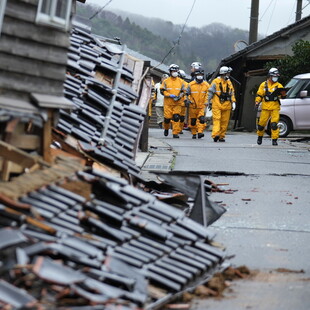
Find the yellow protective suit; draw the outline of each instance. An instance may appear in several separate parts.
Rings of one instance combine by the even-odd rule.
[[[272,97],[268,99],[277,99],[269,101],[265,96],[279,88],[283,88],[282,84],[278,82],[272,82],[269,78],[268,80],[260,84],[259,88],[256,95],[255,102],[259,104],[261,103],[261,114],[258,122],[258,126],[257,135],[259,136],[263,136],[265,127],[269,119],[271,123],[271,139],[278,139],[279,135],[279,129],[277,126],[280,116],[280,105],[279,96],[272,98]]]
[[[206,127],[205,118],[205,109],[207,105],[208,97],[208,90],[210,86],[208,82],[204,81],[198,84],[195,80],[188,84],[187,92],[188,98],[191,102],[189,109],[190,128],[193,135],[195,135],[198,133],[203,133]]]
[[[184,95],[181,99],[181,107],[180,116],[180,120],[178,124],[179,124],[179,133],[181,133],[183,129],[186,115],[186,109],[187,109],[185,105],[185,102],[184,102],[186,98]],[[184,79],[183,82],[184,80],[185,90],[186,90],[188,86],[188,84]]]
[[[181,109],[183,99],[182,99],[185,94],[186,89],[184,80],[178,77],[174,77],[170,76],[162,82],[160,89],[161,92],[164,96],[164,129],[169,131],[171,120],[172,122],[172,131],[173,135],[177,135],[180,130],[179,126]],[[170,95],[175,95],[177,98],[170,98]]]
[[[234,88],[230,80],[228,78],[227,80],[220,76],[213,80],[210,87],[208,91],[208,102],[212,102],[212,117],[213,123],[212,134],[212,138],[219,137],[219,139],[224,139],[225,137],[229,122],[231,110],[232,110],[232,102],[236,101],[234,92]]]

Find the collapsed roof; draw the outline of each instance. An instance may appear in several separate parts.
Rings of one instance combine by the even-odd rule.
[[[132,84],[134,77],[133,71],[124,64],[124,53],[119,47],[100,40],[84,29],[74,27],[71,37],[65,86],[65,97],[75,105],[72,111],[60,110],[59,120],[54,130],[54,145],[64,151],[86,160],[90,167],[94,162],[115,169],[119,175],[92,168],[81,168],[82,161],[66,160],[66,168],[61,163],[47,171],[38,171],[40,182],[31,185],[31,173],[13,180],[0,189],[0,241],[1,256],[0,305],[20,308],[99,309],[157,309],[186,290],[206,281],[224,266],[226,252],[211,244],[214,236],[208,229],[189,218],[183,210],[161,201],[141,187],[132,185],[132,176],[141,182],[140,169],[135,162],[135,154],[146,110],[135,104],[141,93],[138,88],[134,90]],[[205,185],[195,181],[200,191],[198,197],[202,206],[206,198]],[[196,196],[196,191],[192,190],[187,196]],[[45,178],[43,174],[51,174],[51,178]],[[16,190],[24,182],[25,188]],[[127,179],[120,177],[126,175]]]

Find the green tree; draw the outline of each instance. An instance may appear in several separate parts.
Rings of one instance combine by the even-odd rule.
[[[279,60],[271,62],[267,62],[265,68],[268,70],[273,67],[275,67],[279,69],[281,73],[281,83],[285,84],[294,76],[298,74],[310,72],[310,41],[299,40],[292,46],[293,56],[287,56]]]

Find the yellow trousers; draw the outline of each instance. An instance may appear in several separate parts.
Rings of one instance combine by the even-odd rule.
[[[279,122],[280,114],[279,109],[271,110],[264,110],[264,108],[261,112],[260,119],[259,117],[258,125],[262,127],[263,128],[265,128],[266,125],[269,119],[271,123],[277,123]],[[279,128],[275,129],[271,129],[271,138],[274,139],[278,139],[279,137]],[[259,136],[263,136],[264,134],[264,129],[263,130],[257,130],[257,135]]]
[[[180,122],[178,122],[179,128],[179,132],[181,132],[183,130],[184,124],[186,113],[186,108],[185,106],[181,106],[181,108],[180,117],[184,116],[182,117],[184,117],[184,121],[181,121],[181,117],[180,120]]]
[[[193,135],[199,133],[203,133],[206,127],[206,123],[201,124],[199,119],[201,118],[199,117],[204,117],[205,115],[205,107],[199,108],[191,108],[190,106],[189,111],[190,127],[191,132]],[[194,125],[192,125],[192,120],[195,119],[196,119],[196,124]]]
[[[220,139],[225,137],[229,122],[230,118],[230,114],[231,110],[227,110],[215,109],[213,107],[212,112],[213,127],[212,130],[212,138],[216,137],[214,136],[219,136]]]
[[[180,115],[181,111],[181,105],[164,105],[164,116],[165,120],[168,119],[171,121],[168,123],[164,122],[163,126],[165,130],[169,130],[170,126],[170,123],[172,123],[172,132],[173,134],[177,134],[180,132],[180,128],[179,121],[177,122],[173,121],[173,115],[176,114]]]

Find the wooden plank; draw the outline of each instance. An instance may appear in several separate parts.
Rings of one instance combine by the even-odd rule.
[[[4,160],[2,164],[1,176],[1,180],[4,181],[8,181],[9,179],[11,168],[11,162],[7,160]]]
[[[21,20],[35,22],[36,14],[38,5],[38,1],[36,2],[31,3],[27,2],[11,0],[7,2],[5,13],[6,16],[10,16]]]
[[[28,58],[20,57],[15,55],[11,55],[4,53],[0,53],[1,62],[0,63],[0,69],[17,73],[27,74],[31,76],[41,77],[41,79],[46,78],[54,80],[60,80],[64,81],[65,79],[66,67],[63,65],[53,64],[49,63],[45,63],[41,61],[32,60]]]
[[[65,68],[67,64],[67,48],[46,45],[44,42],[35,42],[27,40],[20,38],[2,35],[0,45],[0,52],[8,54],[12,54],[16,56],[22,56],[30,59],[42,61],[49,63],[63,65]]]
[[[0,141],[0,151],[1,157],[2,157],[7,160],[9,160],[17,164],[18,164],[24,168],[29,168],[35,164],[36,162],[35,158],[27,153],[18,149],[15,147],[2,141]]]
[[[11,162],[8,163],[10,163],[9,172],[10,173],[17,173],[19,174],[23,172],[24,170],[25,169],[21,166],[15,163]],[[1,168],[3,164],[6,160],[3,160],[0,156],[0,171],[2,170],[3,172],[3,169]],[[6,180],[8,179],[4,179],[2,180]]]
[[[4,135],[3,138],[4,142],[10,142],[12,136],[14,131],[18,125],[19,123],[19,118],[15,118],[8,122],[7,122]],[[8,181],[9,179],[11,168],[11,162],[7,159],[5,159],[2,164],[1,179],[4,181]],[[0,153],[1,155],[1,151]]]
[[[38,163],[42,165],[50,167],[49,166],[49,164],[45,162],[40,159],[33,156],[9,144],[2,141],[0,141],[0,151],[1,157],[2,157],[20,165],[21,166],[25,168],[29,168],[33,166],[34,164]]]
[[[73,103],[69,100],[63,96],[54,96],[43,94],[35,93],[31,93],[31,100],[36,103],[36,105],[42,108],[62,109],[72,109],[75,107]]]
[[[42,140],[43,138],[42,145],[43,158],[46,162],[51,163],[52,163],[52,158],[50,148],[50,146],[52,142],[51,136],[52,134],[52,125],[53,113],[52,109],[48,109],[47,115],[48,113],[48,117],[47,121],[44,124],[43,131],[43,135]]]
[[[17,135],[14,133],[11,138],[10,143],[11,144],[18,148],[25,150],[39,150],[40,146],[40,137],[36,135],[28,135],[24,134],[20,135]]]
[[[19,98],[18,99],[7,97],[0,95],[0,108],[3,109],[8,109],[25,113],[29,113],[38,115],[40,111],[36,107],[26,100],[29,100],[29,96],[28,94],[26,99],[22,100],[24,98],[21,98],[21,94],[19,94]],[[1,89],[1,92],[4,93],[4,89]]]
[[[24,92],[28,94],[32,92],[38,92],[39,89],[43,93],[58,96],[63,96],[63,80],[57,81],[55,80],[43,79],[39,77],[30,76],[25,74],[19,73],[15,73],[7,71],[0,71],[0,86],[1,92],[4,96],[7,93],[13,93],[9,90]]]
[[[21,38],[36,42],[44,42],[48,45],[68,48],[70,46],[69,33],[64,31],[60,31],[56,28],[49,27],[41,25],[37,25],[32,22],[23,21],[9,16],[5,16],[2,29],[2,34],[4,34]]]

